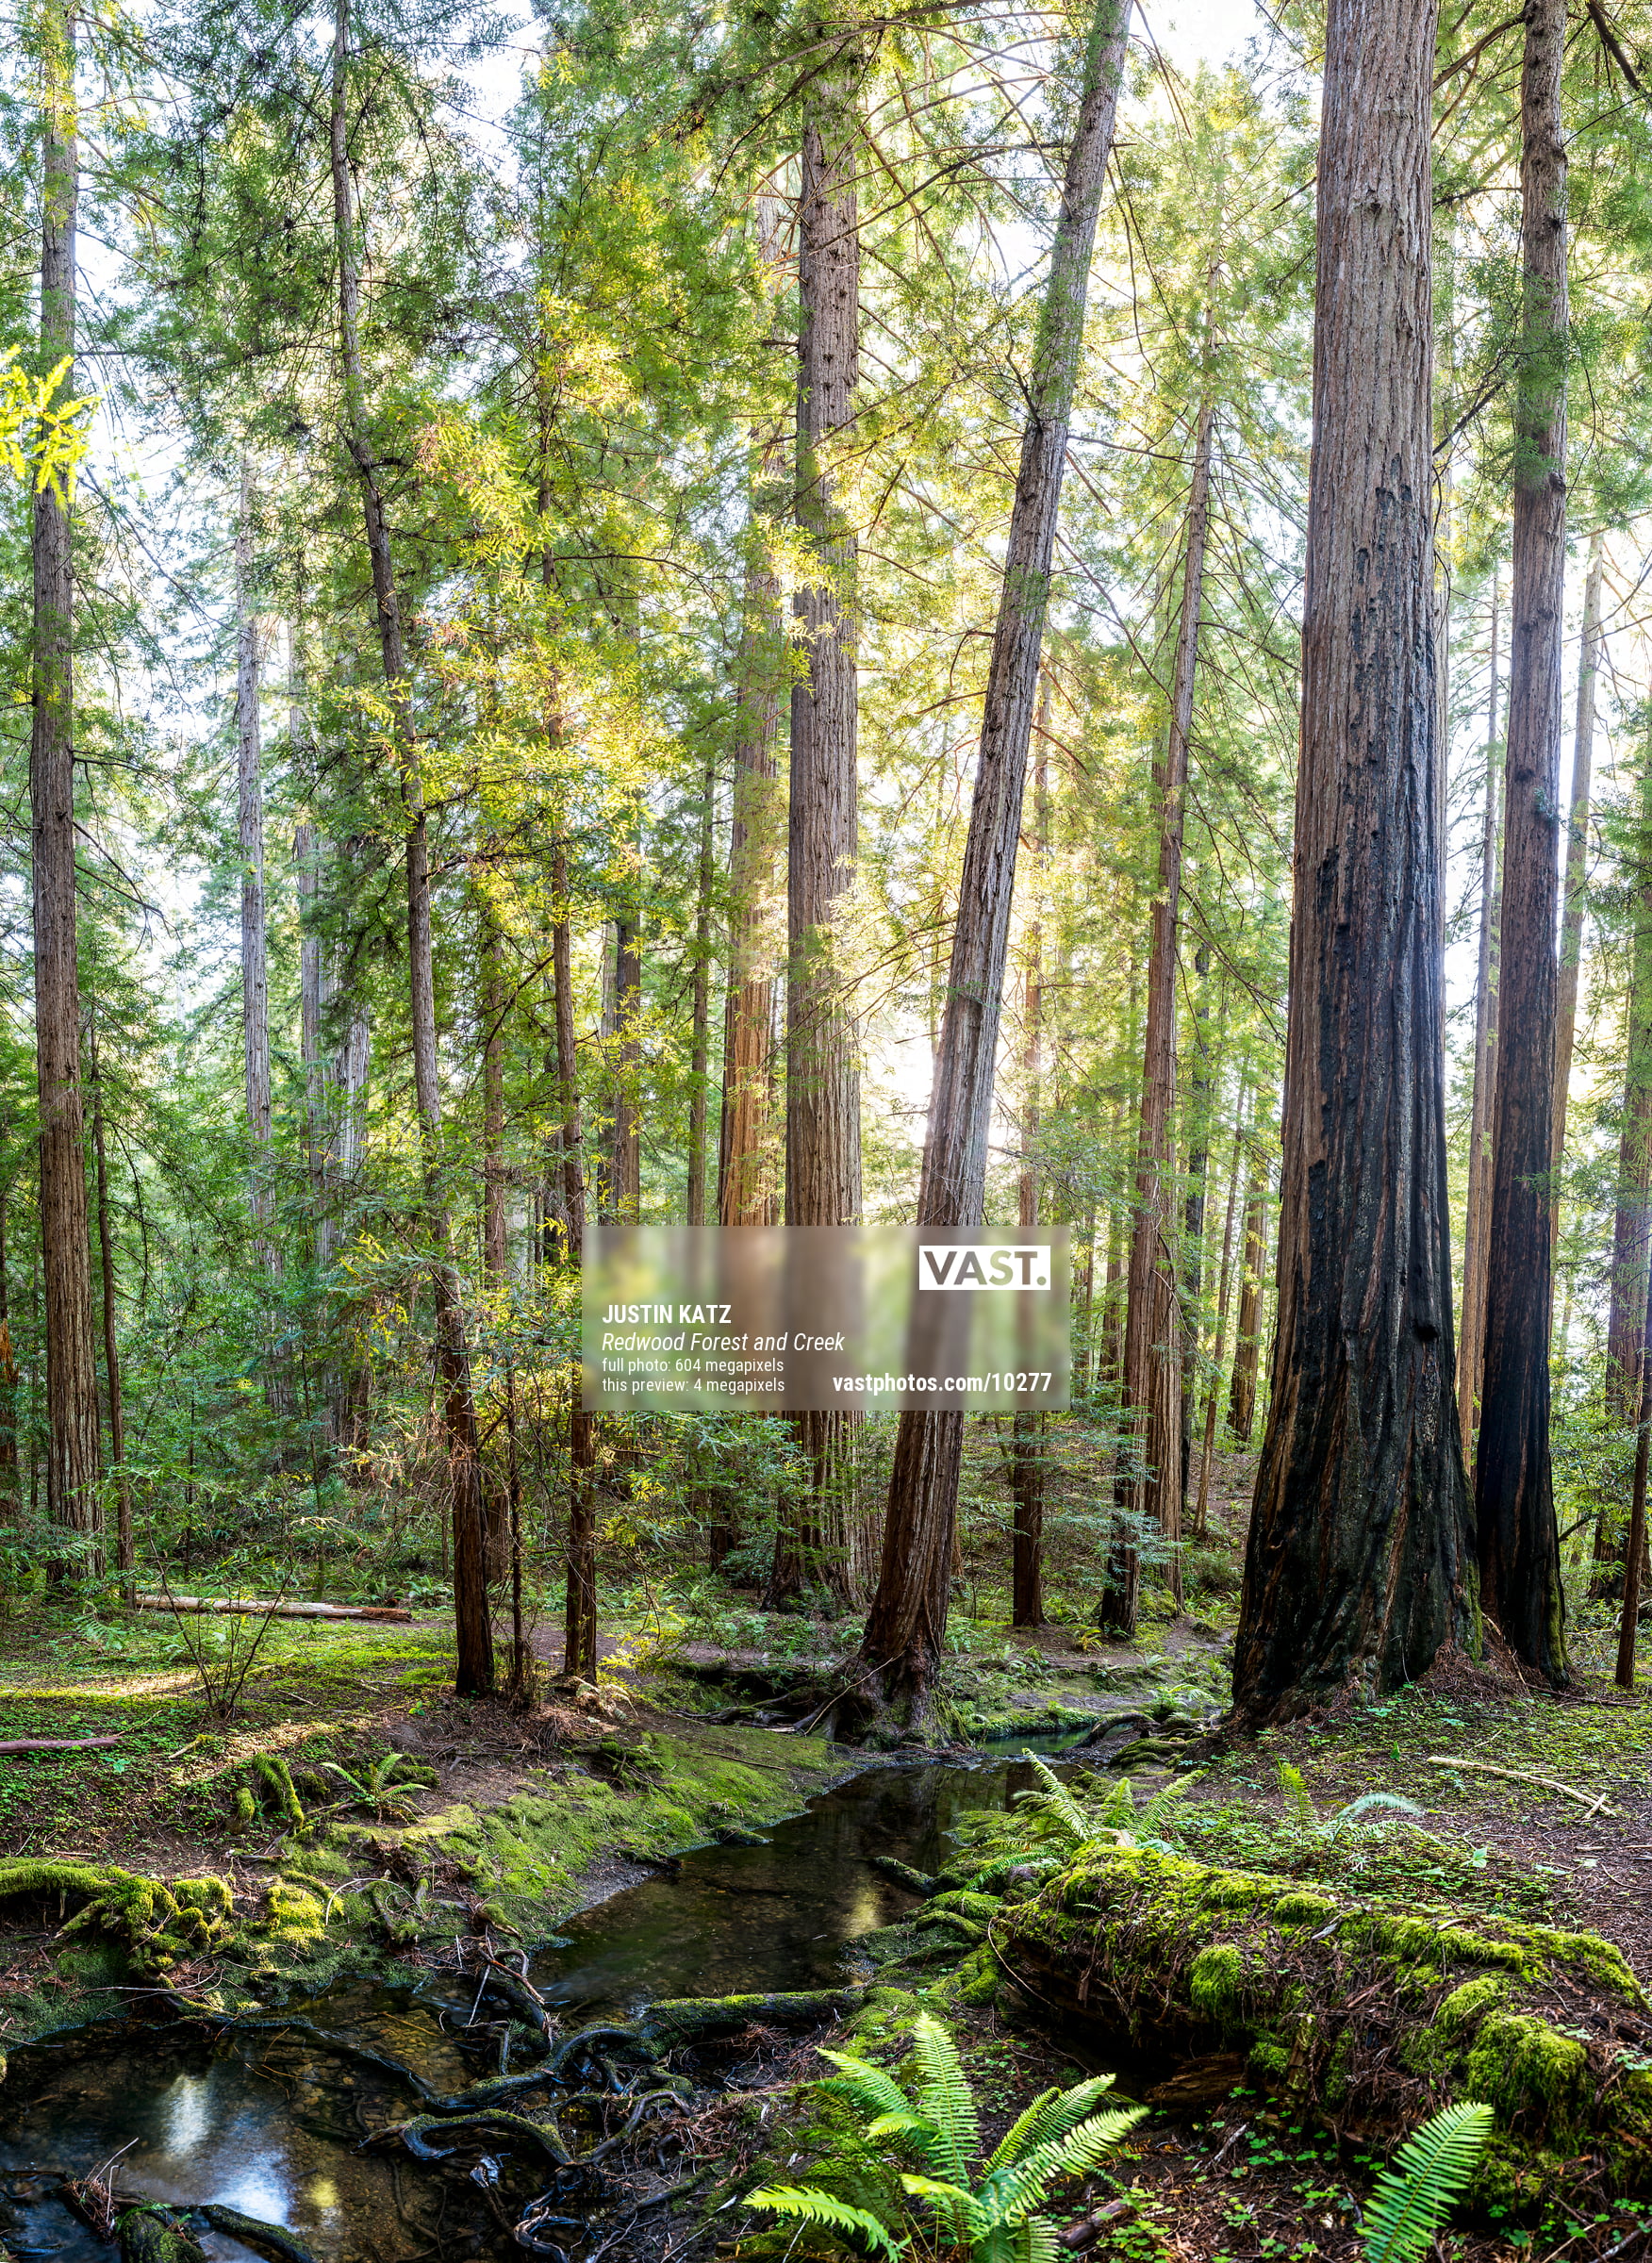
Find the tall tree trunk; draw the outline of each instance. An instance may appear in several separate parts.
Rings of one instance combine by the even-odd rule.
[[[553,926],[553,974],[557,1070],[562,1120],[563,1191],[569,1262],[577,1265],[582,1260],[586,1218],[582,1116],[579,1088],[571,977],[571,930],[565,842],[559,837],[553,851],[553,883],[555,905]]]
[[[320,836],[315,824],[306,821],[295,827],[292,852],[296,875],[300,925],[300,1037],[306,1097],[306,1160],[311,1207],[317,1229],[318,1249],[325,1256],[322,1234],[328,1179],[327,1077],[322,1049],[323,1019],[329,999],[326,956],[319,924],[320,871]]]
[[[1202,1331],[1201,1300],[1204,1289],[1204,1250],[1207,1218],[1212,1107],[1225,1022],[1225,1006],[1219,1016],[1215,1049],[1211,1045],[1209,988],[1210,954],[1208,943],[1201,941],[1195,950],[1194,969],[1198,987],[1196,996],[1186,1130],[1188,1148],[1182,1226],[1182,1262],[1180,1287],[1181,1349],[1180,1469],[1180,1517],[1184,1529],[1192,1509],[1193,1463],[1193,1424]]]
[[[713,897],[713,856],[716,771],[709,757],[705,768],[700,827],[692,989],[689,1115],[687,1150],[686,1221],[690,1227],[706,1224],[707,1092]]]
[[[785,471],[785,446],[777,433],[763,445],[753,487],[748,533],[734,737],[734,776],[729,861],[730,911],[719,1183],[719,1218],[724,1226],[774,1223],[777,1210],[771,1091],[775,952],[773,895],[783,795],[776,772],[781,695],[788,666],[771,532]],[[758,206],[761,254],[767,271],[776,273],[785,255],[778,200],[761,199]]]
[[[21,1522],[20,1478],[17,1430],[17,1408],[19,1373],[9,1323],[7,1216],[10,1189],[9,1159],[3,1152],[9,1134],[9,1117],[0,1115],[0,1522]]]
[[[795,517],[807,553],[807,578],[794,600],[809,669],[791,693],[785,1121],[785,1222],[795,1226],[846,1226],[861,1214],[861,1158],[857,1036],[837,928],[858,856],[856,537],[845,513],[830,448],[852,419],[859,350],[859,239],[855,169],[860,146],[855,91],[858,54],[848,46],[818,75],[803,130],[799,223],[800,315]],[[854,1601],[851,1541],[857,1422],[843,1413],[808,1412],[795,1421],[811,1482],[784,1507],[769,1583],[770,1602],[785,1601],[811,1582],[823,1583],[843,1604]]]
[[[259,622],[254,589],[254,490],[250,465],[242,459],[235,548],[235,590],[237,627],[236,720],[239,847],[241,869],[240,938],[244,1093],[250,1154],[249,1206],[258,1263],[273,1274],[278,1262],[273,1237],[274,1206],[271,1169],[273,1128],[269,1030],[265,838],[261,759]]]
[[[1522,320],[1516,399],[1509,716],[1505,773],[1499,1040],[1492,1135],[1492,1180],[1483,1382],[1476,1473],[1481,1604],[1520,1660],[1559,1685],[1567,1679],[1564,1612],[1549,1445],[1551,1294],[1550,1172],[1554,1115],[1558,813],[1565,521],[1566,155],[1561,108],[1566,0],[1528,0],[1522,78]]]
[[[436,1353],[447,1437],[451,1486],[457,1687],[464,1693],[488,1693],[494,1684],[494,1658],[484,1566],[481,1474],[466,1321],[454,1255],[441,1155],[441,1117],[436,1027],[427,825],[417,744],[407,703],[402,618],[388,522],[369,423],[359,339],[360,282],[347,140],[347,85],[350,30],[349,0],[337,0],[331,84],[330,140],[345,438],[359,477],[386,683],[388,693],[405,818],[409,993],[415,1094],[423,1154],[424,1205],[436,1316]]]
[[[1443,1645],[1473,1635],[1473,1521],[1453,1405],[1436,818],[1437,712],[1433,637],[1430,298],[1432,0],[1329,0],[1318,176],[1313,452],[1309,500],[1277,1313],[1270,1401],[1248,1542],[1233,1681],[1242,1716],[1286,1716],[1347,1687],[1388,1689],[1420,1676]]]
[[[1638,1402],[1642,1317],[1646,1305],[1652,1197],[1652,746],[1643,750],[1630,893],[1632,923],[1625,1073],[1611,1275],[1605,1386],[1609,1420],[1621,1427],[1633,1419]]]
[[[479,1010],[483,1037],[483,1219],[482,1250],[484,1274],[495,1295],[503,1292],[507,1271],[504,1068],[506,996],[502,937],[496,915],[484,893],[479,907]]]
[[[1023,1010],[1023,1068],[1022,1158],[1018,1186],[1018,1229],[1024,1236],[1032,1233],[1040,1224],[1040,1149],[1043,1057],[1043,900],[1049,847],[1049,727],[1051,679],[1046,669],[1042,679],[1035,730],[1032,904],[1026,933]],[[1012,1556],[1012,1627],[1034,1629],[1044,1624],[1042,1579],[1046,1417],[1041,1411],[1020,1410],[1013,1417],[1011,1467],[1014,1511]]]
[[[640,1219],[640,1109],[639,1105],[641,974],[640,933],[634,916],[615,921],[614,998],[615,1049],[614,1099],[609,1174],[610,1202],[613,1217],[619,1222],[636,1224]]]
[[[1250,1443],[1254,1422],[1259,1362],[1263,1268],[1266,1259],[1266,1169],[1263,1155],[1253,1146],[1250,1156],[1245,1208],[1245,1238],[1235,1333],[1234,1360],[1230,1387],[1228,1426],[1244,1445]]]
[[[1121,1523],[1112,1554],[1101,1622],[1133,1635],[1137,1617],[1140,1536],[1156,1527],[1168,1555],[1170,1592],[1179,1609],[1183,1596],[1181,1567],[1182,1347],[1174,1215],[1178,947],[1183,827],[1207,531],[1214,401],[1208,392],[1198,409],[1167,741],[1158,770],[1160,837],[1148,973],[1142,1092],[1124,1345],[1123,1400],[1134,1445],[1116,1488]]]
[[[103,1344],[108,1415],[109,1455],[115,1469],[117,1517],[117,1566],[123,1575],[131,1575],[135,1561],[130,1486],[124,1468],[124,1408],[116,1327],[116,1299],[97,1029],[95,1012],[89,1018],[89,1029],[97,1225],[101,1268]]]
[[[1466,1198],[1461,1336],[1458,1382],[1458,1418],[1465,1463],[1472,1461],[1482,1372],[1491,1168],[1489,1135],[1496,1066],[1499,901],[1497,715],[1498,694],[1498,586],[1493,575],[1485,801],[1481,851],[1480,916],[1476,999],[1476,1023]]]
[[[32,497],[33,619],[30,793],[32,816],[34,980],[40,1114],[40,1219],[45,1306],[47,1399],[47,1510],[52,1522],[84,1537],[87,1551],[73,1567],[95,1577],[102,1574],[101,1444],[94,1358],[80,1063],[80,1010],[77,963],[74,752],[74,603],[71,516],[62,492],[49,485]],[[50,0],[38,18],[43,117],[41,161],[41,353],[48,371],[74,355],[75,331],[78,162],[74,37],[68,8]],[[72,368],[59,387],[59,398],[74,391]]]
[[[978,1224],[983,1218],[999,1021],[1024,787],[1073,397],[1081,360],[1089,268],[1113,136],[1131,0],[1098,0],[1085,49],[1082,86],[1032,365],[1029,405],[994,636],[917,1208],[918,1224],[944,1228]],[[864,1655],[878,1667],[885,1695],[909,1712],[922,1711],[945,1632],[964,1426],[961,1411],[906,1412],[900,1415],[893,1461],[880,1580],[864,1637]]]
[[[1586,883],[1587,838],[1591,801],[1593,748],[1597,679],[1600,661],[1604,534],[1598,527],[1591,537],[1581,631],[1568,833],[1560,950],[1555,1050],[1554,1118],[1550,1167],[1558,1176],[1563,1160],[1570,1076],[1574,1049]],[[1558,1247],[1561,1211],[1557,1180],[1551,1202],[1551,1247]]]
[[[1209,1495],[1232,1274],[1233,1241],[1241,1168],[1245,1152],[1244,1123],[1245,1090],[1242,1082],[1236,1104],[1236,1118],[1225,1214],[1216,1308],[1216,1321],[1211,1377],[1206,1396],[1194,1534],[1202,1538],[1207,1530]]]

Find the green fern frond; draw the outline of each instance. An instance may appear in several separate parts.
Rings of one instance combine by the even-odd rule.
[[[895,2263],[899,2263],[901,2249],[875,2215],[815,2188],[776,2187],[760,2189],[745,2195],[745,2205],[797,2218],[839,2231],[857,2233]]]
[[[1015,2263],[1056,2263],[1061,2253],[1055,2224],[1046,2216],[1032,2215],[1016,2228],[1013,2252]]]
[[[1280,1783],[1292,1810],[1292,1819],[1298,1829],[1307,1832],[1314,1830],[1318,1820],[1315,1809],[1301,1771],[1290,1762],[1281,1760],[1279,1769]]]
[[[1076,1846],[1095,1836],[1096,1825],[1093,1819],[1038,1756],[1025,1751],[1022,1758],[1031,1763],[1039,1781],[1039,1789],[1017,1792],[1016,1801],[1047,1815]]]
[[[920,2110],[936,2130],[945,2165],[961,2180],[967,2174],[968,2164],[979,2147],[979,2121],[975,2101],[953,2039],[948,2029],[929,2013],[917,2017],[912,2028],[914,2056],[919,2072],[915,2093]]]
[[[1113,2087],[1115,2076],[1103,2073],[1064,2091],[1052,2088],[1032,2102],[1005,2134],[985,2166],[988,2174],[1016,2163],[1036,2147],[1056,2141],[1089,2115],[1098,2101]]]
[[[1050,2186],[1062,2175],[1087,2175],[1146,2115],[1146,2108],[1134,2107],[1091,2117],[1055,2141],[1039,2147],[994,2180],[996,2207],[1000,2222],[1018,2223],[1041,2205]]]
[[[1421,2263],[1445,2215],[1464,2189],[1491,2137],[1495,2119],[1491,2106],[1467,2100],[1443,2108],[1412,2134],[1398,2150],[1394,2164],[1377,2178],[1362,2232],[1366,2263]]]
[[[908,2106],[880,2114],[867,2125],[866,2135],[869,2140],[890,2136],[907,2136],[917,2139],[922,2150],[928,2152],[939,2136],[933,2123]]]
[[[1100,1818],[1101,1824],[1107,1827],[1130,1830],[1135,1820],[1135,1804],[1130,1777],[1122,1777],[1114,1788]]]
[[[824,2050],[819,2055],[839,2070],[837,2075],[829,2079],[829,2087],[846,2096],[869,2116],[882,2113],[900,2113],[910,2110],[910,2100],[885,2070],[851,2055]]]
[[[956,2238],[973,2243],[988,2238],[995,2227],[995,2218],[966,2188],[949,2180],[931,2178],[920,2174],[901,2173],[900,2184],[911,2197],[926,2199],[949,2216]]]
[[[1421,1820],[1425,1810],[1415,1803],[1397,1794],[1371,1792],[1361,1795],[1339,1809],[1322,1827],[1323,1836],[1330,1840],[1336,1839],[1345,1827],[1374,1810],[1388,1810]]]
[[[1142,1830],[1149,1830],[1162,1821],[1170,1808],[1188,1794],[1201,1779],[1202,1772],[1197,1771],[1165,1785],[1151,1797],[1140,1813],[1139,1824]]]

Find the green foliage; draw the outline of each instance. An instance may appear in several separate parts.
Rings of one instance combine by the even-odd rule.
[[[1490,2106],[1462,2100],[1434,2114],[1400,2146],[1393,2164],[1377,2178],[1361,2234],[1367,2263],[1421,2263],[1432,2247],[1434,2235],[1454,2202],[1462,2196],[1491,2138],[1495,2118]]]
[[[904,2088],[884,2070],[849,2054],[822,2053],[839,2071],[828,2083],[865,2116],[865,2139],[887,2146],[894,2160],[917,2158],[922,2167],[900,2171],[900,2185],[948,2243],[968,2248],[974,2263],[1042,2263],[1054,2256],[1054,2223],[1040,2211],[1060,2181],[1090,2173],[1142,2118],[1143,2108],[1095,2112],[1114,2077],[1096,2076],[1063,2092],[1052,2088],[1027,2106],[984,2162],[980,2161],[980,2118],[976,2100],[950,2032],[925,2012],[913,2022],[911,2084]],[[766,2187],[747,2194],[747,2205],[855,2235],[892,2256],[900,2251],[887,2227],[865,2209],[850,2205],[817,2187]],[[912,2246],[919,2236],[917,2222],[901,2230],[898,2246]]]

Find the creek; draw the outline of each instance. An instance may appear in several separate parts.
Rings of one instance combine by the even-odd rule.
[[[17,2048],[0,2099],[0,2240],[19,2263],[107,2263],[111,2252],[57,2197],[64,2177],[84,2177],[118,2152],[121,2194],[194,2206],[215,2202],[293,2232],[320,2263],[411,2263],[429,2256],[520,2256],[489,2184],[414,2163],[399,2146],[361,2148],[373,2129],[420,2110],[420,2101],[396,2072],[329,2049],[314,2030],[414,2071],[430,2090],[454,2093],[497,2067],[456,2040],[475,2012],[472,1983],[437,1974],[417,1990],[350,1979],[279,2010],[293,2024],[223,2030],[216,2040],[199,2028],[103,2027]],[[1024,1761],[981,1757],[969,1761],[877,1765],[811,1800],[804,1811],[769,1828],[760,1845],[707,1845],[684,1854],[671,1875],[650,1877],[577,1914],[529,1962],[533,1981],[568,2028],[621,2019],[661,1997],[818,1989],[855,1975],[854,1941],[905,1912],[916,1897],[870,1867],[884,1854],[929,1872],[947,1859],[949,1828],[961,1809],[1002,1807],[1032,1776]],[[220,2230],[200,2235],[208,2256],[241,2259],[255,2252]],[[1057,1746],[1059,1741],[1017,1739],[1016,1751]]]

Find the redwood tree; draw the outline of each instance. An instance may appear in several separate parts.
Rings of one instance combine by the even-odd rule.
[[[858,121],[854,91],[858,55],[847,44],[817,78],[804,124],[799,215],[800,312],[796,520],[809,554],[808,577],[795,599],[808,670],[792,687],[788,839],[788,936],[785,1133],[786,1224],[838,1227],[857,1220],[861,1206],[860,1100],[856,1031],[838,953],[838,929],[858,853],[857,717],[855,607],[856,539],[845,510],[830,444],[851,423],[859,351]],[[813,1477],[807,1494],[791,1501],[777,1535],[769,1598],[781,1601],[818,1578],[851,1601],[851,1532],[842,1493],[852,1484],[848,1415],[812,1411],[798,1417],[799,1437]]]
[[[1506,758],[1498,1052],[1494,1112],[1483,1378],[1476,1476],[1482,1606],[1520,1660],[1557,1683],[1567,1679],[1564,1613],[1549,1445],[1551,1297],[1550,1175],[1554,1113],[1559,799],[1565,520],[1566,156],[1560,106],[1566,0],[1528,0],[1522,75],[1522,311],[1516,393],[1510,685]]]
[[[947,1228],[979,1224],[983,1217],[999,1023],[1026,772],[1073,397],[1080,365],[1091,256],[1114,128],[1131,0],[1098,0],[1085,52],[1078,121],[1069,150],[1047,288],[1032,357],[1029,404],[993,643],[917,1214],[918,1224]],[[965,1415],[959,1411],[906,1411],[900,1417],[894,1454],[879,1582],[862,1644],[885,1696],[909,1713],[923,1710],[947,1621]]]
[[[1250,1528],[1235,1660],[1235,1702],[1244,1716],[1285,1716],[1344,1688],[1388,1689],[1423,1672],[1444,1644],[1472,1633],[1473,1527],[1453,1404],[1453,1362],[1445,1136],[1436,768],[1439,760],[1433,625],[1430,297],[1430,112],[1435,0],[1330,0],[1318,178],[1313,394],[1276,1334],[1270,1403]]]
[[[51,1521],[87,1537],[91,1553],[76,1567],[95,1575],[102,1571],[101,1446],[94,1352],[80,1057],[81,1025],[77,960],[74,727],[74,601],[71,517],[63,490],[50,483],[33,495],[33,589],[32,719],[29,784],[31,804],[35,1009],[40,1110],[40,1221],[46,1331],[47,1501]],[[48,372],[74,355],[75,332],[78,157],[74,38],[68,9],[54,4],[39,19],[39,63],[44,111],[41,140],[40,326],[41,360]],[[58,398],[73,396],[73,370],[65,370]]]

